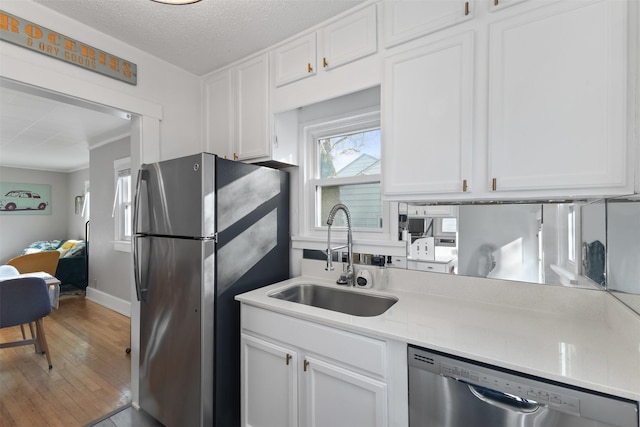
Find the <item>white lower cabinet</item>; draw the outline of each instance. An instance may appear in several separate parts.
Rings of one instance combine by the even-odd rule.
[[[242,366],[242,424],[246,426],[259,426],[286,427],[298,425],[297,353],[292,350],[283,347],[243,333],[241,338]]]
[[[356,426],[379,427],[394,425],[406,425],[406,405],[401,398],[406,395],[406,380],[399,365],[406,362],[406,344],[387,346],[387,342],[243,304],[242,309],[242,373],[242,425],[256,427],[281,426],[349,427]],[[390,395],[390,390],[397,391],[398,400]],[[388,366],[392,361],[398,362],[398,368]]]
[[[313,356],[305,356],[303,364],[306,369],[301,379],[304,384],[305,404],[304,416],[302,425],[309,426],[362,426],[379,427],[387,425],[387,388],[386,383],[357,373]]]

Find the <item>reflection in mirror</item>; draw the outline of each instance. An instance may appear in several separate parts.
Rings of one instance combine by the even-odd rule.
[[[605,244],[606,240],[606,204],[604,199],[585,204],[581,207],[582,257],[582,264],[585,276],[604,288],[606,287],[606,248]]]
[[[606,200],[607,228],[607,259],[608,263],[607,276],[607,287],[613,294],[638,313],[640,313],[640,195],[625,197],[613,198]]]
[[[605,242],[600,229],[604,229],[604,215],[599,222],[594,217],[593,222],[599,226],[598,230],[587,230],[580,217],[585,211],[589,216],[589,225],[592,216],[603,211],[604,203],[599,203],[595,202],[483,204],[421,206],[401,203],[399,207],[399,238],[407,243],[407,268],[421,270],[480,277],[599,289],[604,282],[604,248],[593,242]],[[593,259],[585,259],[588,250]],[[588,278],[585,274],[587,266],[591,274]]]

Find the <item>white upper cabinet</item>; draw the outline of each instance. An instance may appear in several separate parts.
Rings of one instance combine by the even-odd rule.
[[[328,25],[321,31],[323,43],[322,58],[322,67],[326,70],[330,70],[375,53],[377,52],[377,24],[376,7],[375,4],[345,17]]]
[[[275,74],[274,78],[276,86],[281,86],[304,78],[313,76],[317,73],[316,48],[316,32],[302,36],[274,50],[273,54]]]
[[[374,4],[357,11],[329,24],[315,32],[301,36],[273,50],[274,72],[274,81],[276,88],[299,80],[316,75],[319,68],[324,71],[328,71],[370,55],[377,52],[377,26],[376,5]]]
[[[214,153],[221,157],[249,162],[274,162],[287,165],[297,165],[297,117],[295,111],[271,116],[268,54],[264,53],[207,76],[203,80],[203,103],[205,134],[205,150]]]
[[[270,158],[270,152],[269,80],[268,57],[265,53],[238,65],[234,69],[236,86],[237,106],[237,159],[246,160],[261,158]]]
[[[383,78],[382,119],[383,143],[383,193],[387,200],[419,200],[423,201],[594,197],[632,193],[634,189],[634,151],[636,134],[630,123],[637,114],[632,87],[638,53],[629,44],[629,22],[637,25],[635,17],[629,21],[628,1],[586,0],[498,0],[474,1],[474,19],[427,35],[386,52]],[[395,8],[426,7],[422,2],[390,2],[385,8]],[[393,14],[384,18],[387,25]]]
[[[626,1],[562,1],[490,24],[489,93],[489,173],[494,191],[517,190],[592,189],[597,194],[599,187],[610,193],[631,191],[626,175],[627,139],[627,60]]]
[[[204,100],[203,110],[205,116],[203,121],[205,128],[205,150],[223,157],[232,158],[235,149],[234,145],[235,137],[235,94],[233,90],[232,75],[228,68],[207,77],[203,82]]]
[[[382,106],[383,164],[383,192],[388,199],[409,200],[421,195],[431,193],[461,193],[470,191],[473,126],[473,33],[469,31],[457,36],[438,41],[388,57],[385,61]]]
[[[388,48],[393,46],[434,32],[465,21],[472,17],[473,9],[472,0],[408,0],[404,1],[383,1],[384,23],[384,46]]]

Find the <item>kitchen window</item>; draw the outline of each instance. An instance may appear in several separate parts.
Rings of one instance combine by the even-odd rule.
[[[353,230],[370,231],[380,231],[383,227],[383,204],[381,198],[380,173],[381,147],[378,113],[366,117],[335,123],[329,123],[318,128],[311,139],[313,145],[311,178],[308,182],[308,193],[312,205],[313,225],[315,229],[326,229],[326,220],[330,210],[336,203],[343,203],[350,209]],[[341,214],[336,216],[334,226],[346,226],[346,217]]]
[[[115,240],[114,245],[114,249],[122,251],[130,251],[130,245],[132,234],[132,203],[130,158],[122,158],[114,161],[115,188],[114,201],[112,215],[114,219]]]

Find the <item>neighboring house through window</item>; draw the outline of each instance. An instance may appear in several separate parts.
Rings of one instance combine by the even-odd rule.
[[[327,217],[332,207],[339,202],[345,204],[351,213],[353,229],[361,232],[382,232],[384,225],[384,211],[381,196],[381,171],[380,167],[381,149],[379,111],[314,124],[306,129],[308,178],[306,184],[307,213],[308,232],[324,232]],[[335,218],[334,227],[346,226],[345,216],[339,213]]]

